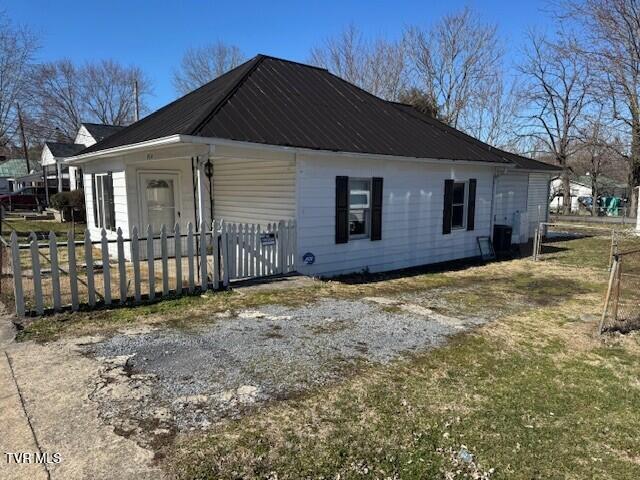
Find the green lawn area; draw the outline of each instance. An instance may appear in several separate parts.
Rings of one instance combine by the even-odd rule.
[[[136,308],[59,315],[31,323],[19,334],[22,340],[48,341],[63,336],[113,332],[124,327],[145,324],[183,328],[214,321],[212,313],[258,307],[267,304],[304,305],[325,297],[352,299],[373,295],[418,299],[437,311],[463,316],[490,315],[493,321],[469,333],[459,335],[442,348],[410,355],[387,365],[364,365],[338,383],[296,397],[279,400],[212,427],[207,433],[182,434],[160,452],[161,463],[170,475],[182,479],[226,479],[369,478],[388,479],[457,478],[585,478],[640,479],[640,334],[597,337],[596,330],[607,279],[606,264],[608,244],[595,237],[564,242],[561,255],[545,257],[545,261],[515,260],[445,272],[370,278],[368,282],[318,282],[312,286],[286,290],[231,292],[176,299]],[[461,462],[457,455],[463,445],[475,456],[472,463]]]
[[[28,237],[32,231],[40,236],[48,235],[51,230],[58,236],[66,237],[68,233],[72,228],[71,223],[63,223],[50,220],[25,220],[20,217],[13,217],[6,217],[3,223],[3,236],[8,239],[12,231],[15,231],[21,239]],[[75,238],[83,238],[86,225],[83,223],[75,223]]]
[[[493,472],[490,478],[637,478],[640,474],[640,388],[637,381],[640,374],[640,336],[596,338],[595,327],[605,277],[584,268],[578,281],[575,272],[549,264],[516,261],[434,276],[454,280],[446,288],[448,293],[456,292],[463,312],[490,307],[496,311],[496,321],[472,333],[458,336],[446,347],[407,358],[385,367],[370,366],[337,386],[281,402],[214,428],[210,433],[179,436],[176,445],[168,449],[165,466],[179,478],[478,478],[472,474]],[[460,462],[456,455],[463,445],[475,455],[473,465]],[[509,305],[515,301],[520,306],[515,310]],[[485,282],[493,276],[495,284]]]

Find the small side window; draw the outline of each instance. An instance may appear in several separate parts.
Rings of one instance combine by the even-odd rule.
[[[371,197],[371,183],[369,179],[349,178],[349,234],[350,238],[368,238],[370,233],[370,219]]]

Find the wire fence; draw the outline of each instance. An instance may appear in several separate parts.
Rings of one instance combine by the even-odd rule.
[[[208,228],[203,223],[197,231],[191,223],[183,233],[178,224],[170,230],[162,226],[158,235],[149,228],[143,237],[134,228],[130,237],[125,238],[120,228],[115,234],[102,230],[99,238],[92,238],[90,231],[85,231],[84,238],[78,239],[71,233],[60,236],[53,232],[38,235],[31,233],[25,242],[13,231],[9,240],[0,237],[1,274],[0,296],[6,305],[14,305],[17,315],[41,314],[48,310],[57,311],[67,308],[75,310],[82,308],[88,309],[116,304],[137,303],[162,297],[174,296],[226,287],[232,280],[263,277],[292,272],[295,267],[295,223],[282,221],[264,226],[252,224],[235,224],[216,222]]]
[[[614,256],[599,329],[601,334],[608,331],[618,331],[624,333],[640,328],[640,247],[639,249],[618,252]]]
[[[544,222],[539,224],[534,237],[533,255],[536,261],[550,261],[568,266],[596,268],[609,270],[612,265],[614,255],[619,252],[640,248],[640,238],[633,229],[620,226],[615,227],[607,226],[586,225],[577,223],[553,222]]]

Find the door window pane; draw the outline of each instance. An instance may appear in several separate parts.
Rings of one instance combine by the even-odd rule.
[[[169,232],[174,228],[176,221],[176,213],[174,187],[174,181],[171,179],[148,179],[146,182],[146,192],[147,214],[148,223],[151,225],[154,233],[159,233],[163,224]]]

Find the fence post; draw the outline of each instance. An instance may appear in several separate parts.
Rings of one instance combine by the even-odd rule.
[[[218,230],[218,226],[216,221],[214,219],[212,230],[212,245],[213,249],[212,260],[213,258],[212,264],[213,290],[219,289],[221,264],[220,259],[220,250],[219,240],[220,234]]]
[[[194,247],[193,224],[189,221],[187,228],[187,245],[188,267],[188,278],[189,284],[188,289],[189,293],[193,293],[195,285],[194,264]]]
[[[78,288],[76,253],[75,242],[75,238],[71,230],[69,231],[67,237],[68,256],[69,272],[69,281],[71,297],[72,310],[76,312],[79,308]]]
[[[153,300],[155,297],[155,254],[154,249],[153,230],[151,225],[148,225],[147,232],[146,244],[147,250],[148,274],[149,292],[149,300]]]
[[[175,261],[176,283],[176,294],[181,295],[183,290],[182,273],[182,264],[181,243],[181,239],[180,226],[176,222],[174,230],[175,254]]]
[[[535,230],[534,236],[533,247],[533,257],[534,261],[538,261],[538,246],[539,236],[538,238],[539,230],[539,225]]]
[[[104,299],[105,305],[111,305],[111,281],[108,244],[107,234],[106,230],[102,227],[101,234],[101,243],[102,265],[103,272],[104,294]]]
[[[167,240],[166,226],[163,224],[161,227],[160,237],[161,245],[162,269],[162,292],[163,296],[167,296],[169,291],[169,280],[168,263]]]
[[[16,314],[19,316],[25,316],[25,305],[22,281],[22,274],[20,260],[20,256],[18,238],[16,233],[14,230],[11,234],[10,239],[12,259],[12,271],[13,275],[14,291]]]
[[[613,258],[618,252],[618,242],[617,233],[615,229],[612,229],[611,234],[611,240],[610,255],[608,267],[609,271],[611,270],[613,262]]]
[[[278,224],[277,240],[279,244],[278,253],[278,272],[281,274],[285,273],[285,255],[287,244],[287,236],[285,227],[285,223],[282,219]]]
[[[604,302],[603,311],[600,322],[598,330],[601,335],[603,333],[604,325],[609,307],[609,303],[610,301],[614,283],[617,276],[617,272],[619,267],[619,258],[615,256],[613,263],[608,284],[608,286]]]
[[[84,237],[84,250],[86,268],[87,282],[88,302],[90,306],[95,306],[96,302],[96,297],[94,277],[93,260],[93,248],[89,229],[86,229]]]
[[[260,224],[258,225],[256,231],[256,268],[255,272],[256,276],[262,276],[263,272],[263,268],[264,260],[263,256],[264,252],[264,247],[262,244],[261,237],[262,233]]]
[[[59,311],[61,308],[60,277],[59,272],[57,245],[57,239],[54,232],[50,230],[49,237],[49,249],[51,269],[52,293],[53,295],[54,311]]]
[[[224,223],[222,224],[221,239],[222,252],[223,276],[223,286],[224,288],[228,287],[229,283],[229,263],[230,265],[229,256],[229,248],[228,225]]]
[[[44,312],[43,298],[40,265],[37,237],[33,231],[30,235],[30,247],[32,266],[34,290],[36,309],[36,313],[41,316]]]
[[[207,264],[207,258],[206,223],[203,221],[200,226],[200,277],[201,289],[204,293],[208,287]]]
[[[139,243],[138,231],[137,226],[132,227],[131,244],[131,251],[134,275],[134,299],[137,304],[141,301],[141,283],[140,266]]]
[[[117,246],[118,266],[119,276],[120,304],[125,304],[127,297],[127,288],[126,271],[124,249],[124,242],[122,229],[118,226],[117,233]]]

